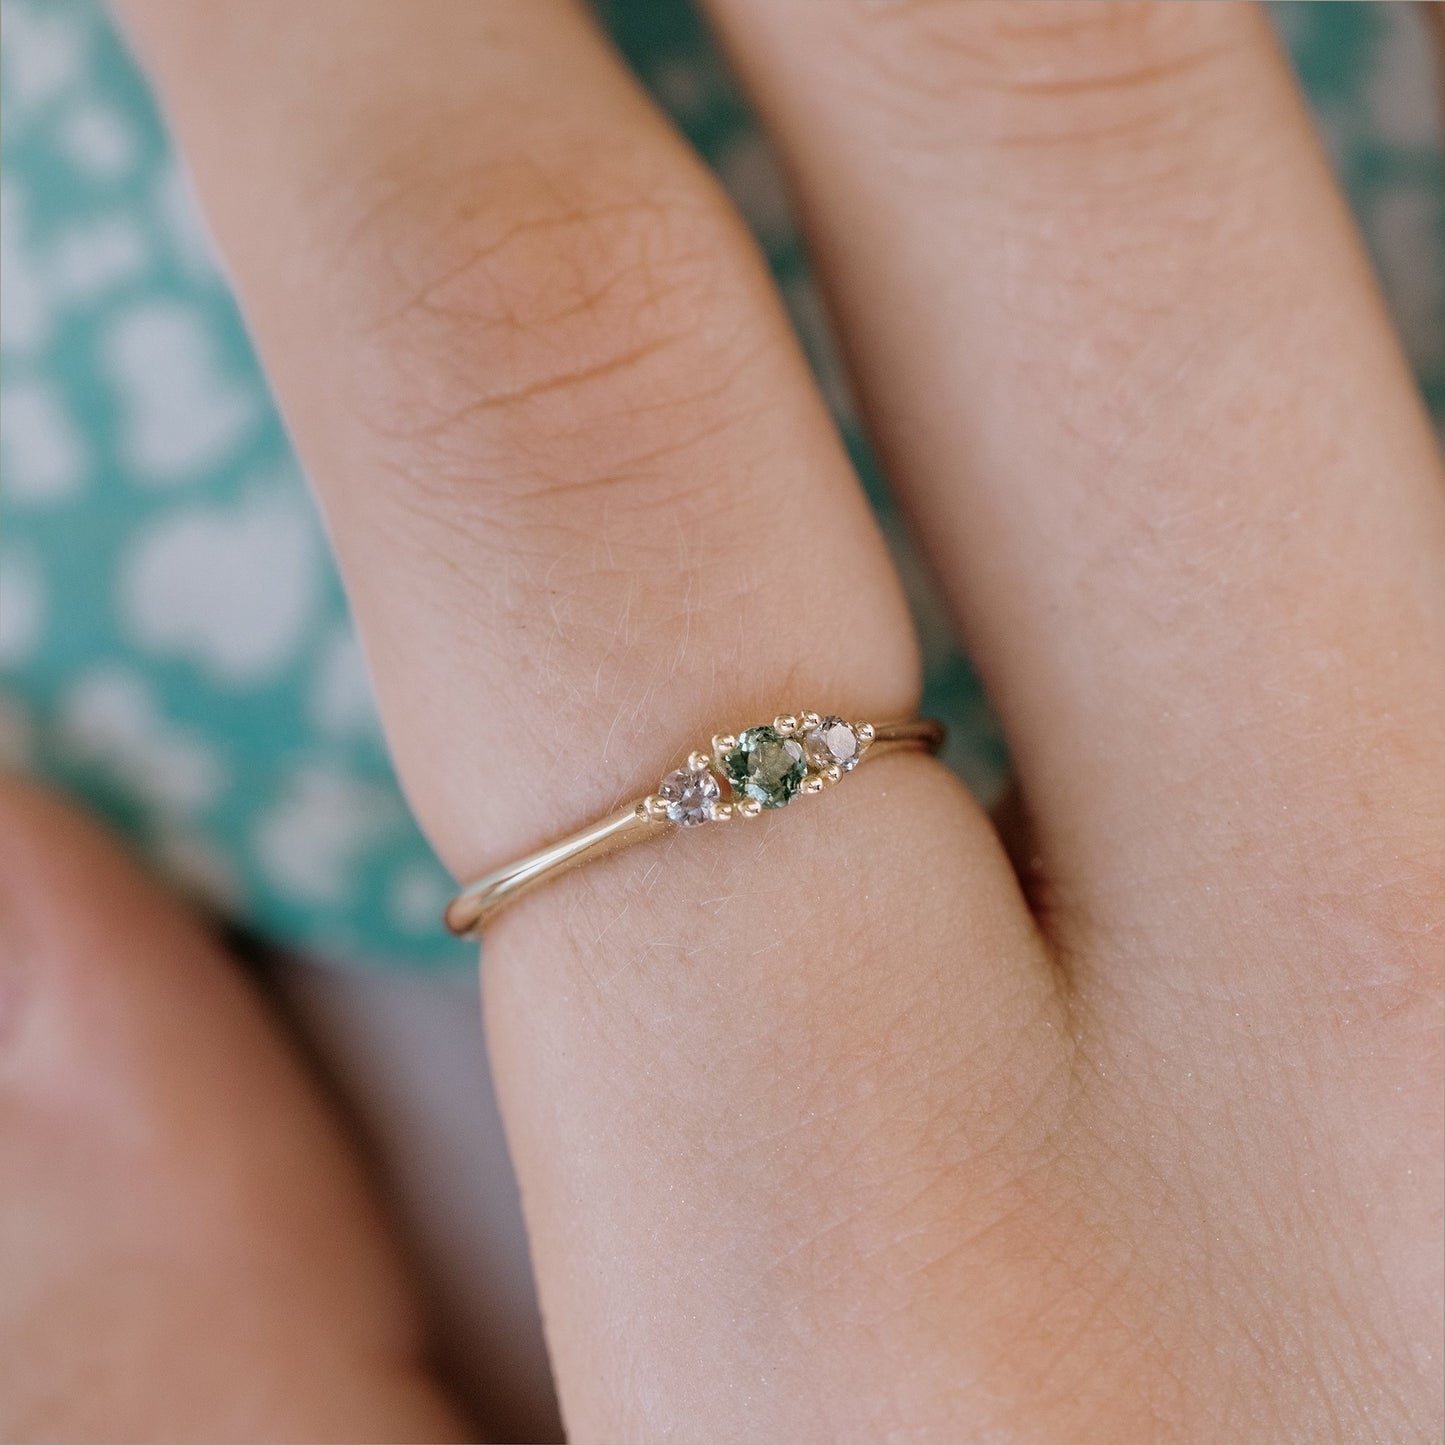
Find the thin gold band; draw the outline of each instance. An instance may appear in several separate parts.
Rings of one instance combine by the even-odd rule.
[[[759,816],[764,810],[781,807],[793,798],[822,791],[863,762],[901,749],[921,748],[936,753],[944,738],[944,727],[934,720],[918,719],[874,725],[806,712],[776,717],[772,724],[714,737],[709,750],[691,753],[685,766],[665,776],[657,793],[649,794],[609,816],[472,882],[450,902],[444,915],[447,928],[458,936],[479,937],[485,924],[524,893],[589,861],[601,858],[674,828]]]

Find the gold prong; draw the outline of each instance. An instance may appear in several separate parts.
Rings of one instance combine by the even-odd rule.
[[[733,803],[733,810],[735,815],[750,819],[758,817],[762,811],[762,804],[760,800],[753,798],[745,798]]]
[[[650,795],[638,805],[638,813],[654,821],[660,821],[666,818],[668,805],[667,800],[658,795]]]
[[[718,821],[723,822],[731,820],[734,815],[734,805],[730,803],[720,803],[715,808],[713,816],[713,821]]]
[[[799,732],[811,731],[819,726],[821,722],[821,717],[817,712],[805,711],[799,715]]]
[[[700,773],[710,768],[712,761],[710,755],[701,751],[694,751],[689,753],[686,763],[687,768],[694,773]]]
[[[714,735],[711,741],[711,745],[714,757],[721,761],[723,755],[734,750],[738,745],[736,736],[729,734]]]
[[[791,736],[797,732],[798,726],[798,719],[792,715],[779,715],[773,719],[772,725],[775,731],[786,737]]]
[[[844,773],[839,765],[833,764],[827,766],[821,770],[819,775],[825,783],[830,785],[838,782]]]
[[[854,729],[856,735],[861,745],[865,747],[873,741],[875,736],[875,727],[870,723],[862,723]]]
[[[823,790],[825,783],[821,776],[816,774],[805,777],[799,785],[800,794],[809,796],[817,794]]]

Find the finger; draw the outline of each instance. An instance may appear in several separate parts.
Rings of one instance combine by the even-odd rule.
[[[447,860],[470,870],[637,791],[637,735],[658,737],[648,762],[662,768],[680,743],[804,692],[891,716],[915,704],[916,647],[887,554],[744,230],[695,159],[661,122],[582,17],[564,3],[451,6],[309,6],[306,18],[287,14],[283,67],[260,17],[295,7],[248,7],[247,15],[184,23],[187,6],[137,9],[161,66],[254,328],[325,503],[376,674],[393,747],[413,801]],[[244,56],[226,64],[182,50],[195,34],[264,53],[272,88],[262,97]],[[303,227],[258,224],[254,187],[260,166],[279,213],[303,216]]]
[[[1175,939],[1181,917],[1216,956],[1220,929],[1270,936],[1272,909],[1312,886],[1319,896],[1367,896],[1377,925],[1418,915],[1436,827],[1421,789],[1445,713],[1445,510],[1433,440],[1304,112],[1260,13],[1240,5],[773,5],[764,0],[712,0],[713,8],[784,148],[852,353],[875,431],[938,563],[1007,729],[1046,873],[1054,923],[1130,934],[1156,962],[1165,946],[1192,979],[1202,961]],[[1361,847],[1325,857],[1328,836],[1352,836]],[[1392,886],[1376,891],[1382,854]]]
[[[461,1439],[465,1428],[427,1375],[414,1302],[342,1134],[235,969],[176,904],[165,898],[86,822],[28,788],[0,779],[0,1277],[0,1435],[7,1439]]]
[[[646,789],[686,748],[718,731],[813,705],[880,719],[912,710],[917,684],[914,642],[884,550],[752,248],[708,178],[651,111],[576,9],[521,0],[503,5],[136,6],[299,441],[326,504],[405,781],[425,825],[457,872],[482,871]],[[1015,883],[987,821],[935,764],[904,756],[871,764],[826,797],[755,825],[696,830],[670,847],[596,863],[524,901],[487,936],[486,996],[493,1062],[520,1176],[565,1415],[581,1438],[651,1437],[686,1427],[716,1438],[787,1435],[844,1399],[882,1410],[901,1379],[953,1377],[944,1336],[900,1327],[883,1346],[861,1321],[900,1316],[896,1292],[925,1238],[947,1263],[966,1193],[958,1153],[995,1143],[1008,1118],[1062,1081],[1057,1000]],[[983,1175],[1015,1164],[1007,1150],[982,1165]],[[838,1229],[840,1197],[856,1214]]]

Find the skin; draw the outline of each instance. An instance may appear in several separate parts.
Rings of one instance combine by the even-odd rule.
[[[488,934],[485,1017],[570,1436],[600,1440],[1425,1441],[1440,1435],[1445,518],[1440,459],[1357,242],[1264,20],[1248,6],[710,2],[790,172],[868,418],[1009,734],[1020,799],[1008,842],[941,766],[920,756],[880,760],[816,803],[599,862],[522,902]],[[579,11],[561,2],[127,0],[124,11],[169,107],[335,541],[409,800],[458,876],[478,874],[629,797],[710,733],[806,706],[884,720],[915,707],[918,661],[898,581],[744,228]],[[146,1438],[441,1438],[467,1431],[427,1380],[404,1286],[344,1147],[252,999],[198,933],[77,824],[23,791],[8,800],[6,952],[16,957],[0,1119],[0,1242],[26,1281],[0,1301],[0,1422],[34,1439],[116,1429]],[[116,1310],[141,1342],[117,1358]]]

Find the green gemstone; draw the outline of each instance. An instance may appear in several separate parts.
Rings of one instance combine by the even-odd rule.
[[[796,740],[782,736],[771,726],[749,728],[739,736],[737,746],[723,757],[723,767],[735,794],[756,800],[766,808],[784,807],[796,793],[807,772],[807,766],[802,745]]]

